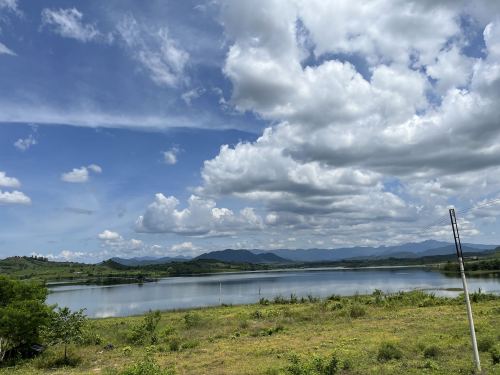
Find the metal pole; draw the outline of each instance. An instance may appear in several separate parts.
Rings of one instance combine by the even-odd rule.
[[[474,359],[476,367],[476,372],[479,373],[481,372],[481,367],[479,354],[478,350],[476,337],[472,312],[464,269],[462,248],[458,230],[458,226],[454,209],[450,209],[449,211],[451,223],[453,231],[454,239],[458,260],[463,287],[464,292],[468,318],[470,332],[473,351]]]
[[[221,281],[219,281],[219,305],[222,305],[222,290]]]

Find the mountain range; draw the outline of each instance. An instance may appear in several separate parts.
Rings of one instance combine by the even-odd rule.
[[[392,246],[339,248],[335,249],[321,249],[317,248],[307,249],[288,249],[266,250],[257,249],[247,250],[237,250],[229,249],[218,251],[208,252],[194,258],[182,257],[165,257],[161,258],[145,257],[127,259],[121,258],[111,258],[116,262],[128,266],[136,266],[168,263],[173,262],[183,262],[191,260],[205,260],[209,259],[232,263],[277,264],[283,264],[293,262],[326,262],[346,260],[363,260],[393,258],[408,259],[439,255],[455,254],[455,245],[447,242],[431,240],[421,242],[404,244]],[[480,252],[495,249],[496,245],[473,244],[463,243],[462,248],[464,253]]]

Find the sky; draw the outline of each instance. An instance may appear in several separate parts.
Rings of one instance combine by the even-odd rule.
[[[433,239],[453,241],[447,217],[449,207],[457,208],[462,238],[467,242],[500,244],[499,204],[484,205],[500,195],[500,1],[404,0],[327,1],[323,0],[97,1],[56,1],[0,0],[0,257],[37,254],[53,259],[95,262],[115,256],[192,256],[219,249],[329,248],[389,245]]]

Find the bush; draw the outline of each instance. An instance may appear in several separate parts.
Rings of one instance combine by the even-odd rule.
[[[181,342],[180,338],[176,337],[172,337],[169,341],[169,350],[175,352],[175,351],[179,351],[181,347]]]
[[[191,312],[184,315],[184,321],[187,328],[193,328],[201,325],[202,321],[202,318],[200,314],[193,312]]]
[[[495,343],[493,339],[490,337],[486,337],[481,339],[478,341],[478,350],[484,352],[488,352],[493,347]]]
[[[158,338],[156,334],[156,330],[158,325],[161,318],[161,315],[159,311],[149,311],[144,317],[142,324],[137,325],[133,326],[128,334],[127,340],[131,343],[138,345],[147,343],[151,344],[155,344],[158,342]]]
[[[297,355],[293,354],[290,357],[290,364],[285,368],[285,372],[289,374],[296,375],[333,375],[337,373],[339,368],[339,361],[333,353],[329,358],[318,357],[320,356],[315,356],[308,361],[301,361]]]
[[[96,332],[96,328],[90,325],[86,325],[88,326],[83,330],[82,336],[82,340],[83,344],[88,345],[101,345],[103,341],[101,336]]]
[[[424,349],[424,353],[423,353],[425,358],[437,358],[440,352],[440,350],[437,345],[433,345],[429,346]]]
[[[70,355],[65,358],[53,352],[47,352],[42,355],[36,358],[33,363],[36,368],[41,369],[49,369],[63,367],[76,367],[81,361],[82,358]]]
[[[7,352],[20,346],[27,346],[39,342],[41,330],[48,324],[51,309],[44,303],[48,292],[46,286],[33,282],[24,282],[16,280],[0,275],[0,363],[2,362]]]
[[[493,364],[500,364],[500,345],[496,345],[496,346],[491,348],[490,351],[491,356]]]
[[[366,310],[363,306],[356,304],[352,306],[351,307],[349,311],[349,316],[352,318],[358,318],[366,315]]]
[[[146,357],[145,359],[124,370],[119,373],[121,375],[172,375],[176,372],[172,369],[162,369],[152,357]]]
[[[379,362],[383,362],[388,361],[394,359],[401,359],[402,357],[402,353],[401,351],[395,344],[391,343],[382,343],[379,349],[377,358]]]

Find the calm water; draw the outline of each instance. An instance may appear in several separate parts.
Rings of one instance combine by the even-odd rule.
[[[151,309],[165,310],[218,305],[220,297],[225,304],[240,304],[257,302],[261,297],[272,298],[278,295],[288,297],[292,293],[301,296],[311,295],[325,297],[332,294],[347,295],[372,293],[376,288],[387,292],[406,291],[416,289],[424,289],[439,295],[454,296],[459,292],[443,290],[450,288],[462,288],[460,277],[449,277],[435,271],[419,268],[374,268],[359,270],[338,270],[327,269],[240,273],[212,275],[206,276],[165,278],[153,283],[147,283],[143,285],[132,284],[109,286],[70,285],[52,286],[47,302],[75,309],[86,308],[87,315],[95,317],[127,316],[145,312]],[[500,277],[468,278],[470,292],[480,289],[485,292],[500,293]]]

